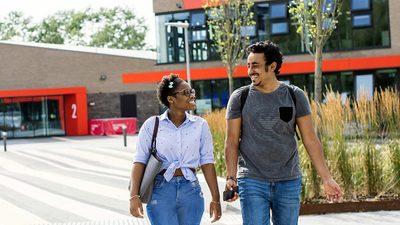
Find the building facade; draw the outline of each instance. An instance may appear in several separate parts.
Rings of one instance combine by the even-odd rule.
[[[127,72],[152,70],[156,62],[155,52],[131,51],[106,49],[86,47],[72,47],[60,45],[27,43],[0,42],[0,131],[6,131],[11,138],[18,138],[63,135],[85,135],[89,134],[88,120],[95,119],[128,117],[137,117],[139,127],[141,122],[150,115],[158,113],[159,103],[154,97],[155,83],[139,84],[122,84],[121,75]]]
[[[392,0],[349,0],[344,2],[342,12],[336,29],[327,43],[324,50],[323,73],[323,85],[331,86],[333,91],[338,91],[344,96],[356,96],[363,90],[372,95],[375,89],[391,87],[400,88],[399,72],[400,68],[400,14],[396,13],[400,8],[400,1]],[[166,22],[186,22],[190,24],[188,29],[191,75],[192,83],[198,94],[198,108],[200,112],[225,107],[229,98],[227,73],[212,45],[209,33],[210,28],[207,24],[208,15],[202,7],[203,0],[153,0],[153,5],[156,18],[157,42],[157,65],[155,71],[148,73],[145,80],[138,80],[138,74],[133,73],[124,75],[124,83],[151,82],[156,82],[163,73],[176,72],[186,77],[184,39],[185,29],[165,26]],[[279,45],[285,57],[281,72],[278,78],[283,81],[294,84],[305,89],[312,95],[314,75],[314,59],[306,51],[288,13],[289,0],[254,0],[254,19],[257,24],[245,30],[245,35],[249,36],[252,42],[270,39]],[[234,77],[236,87],[249,83],[244,59],[242,63],[238,68]]]

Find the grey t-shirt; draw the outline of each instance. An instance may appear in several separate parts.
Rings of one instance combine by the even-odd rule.
[[[242,117],[242,134],[239,149],[239,162],[238,177],[248,177],[266,180],[271,182],[295,179],[301,176],[297,146],[294,130],[294,124],[295,118],[301,117],[310,114],[310,107],[307,99],[303,91],[299,87],[294,87],[294,93],[296,97],[296,108],[287,86],[285,83],[281,83],[278,89],[270,93],[263,93],[257,90],[251,85],[247,99],[243,109],[243,117],[241,110],[240,92],[239,89],[234,91],[229,99],[226,118],[231,119]]]

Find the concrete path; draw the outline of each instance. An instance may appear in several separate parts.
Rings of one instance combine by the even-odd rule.
[[[102,225],[149,224],[147,219],[137,219],[130,216],[128,210],[128,201],[129,195],[127,188],[137,136],[128,136],[128,147],[123,147],[123,140],[121,136],[102,137],[89,137],[60,137],[32,139],[9,140],[7,152],[0,151],[0,225]],[[370,225],[389,225],[400,224],[400,211],[383,211],[379,212],[331,214],[323,215],[300,216],[299,225],[353,225],[357,224]],[[223,203],[223,217],[215,225],[238,225],[242,223],[238,201],[232,204]],[[209,193],[203,177],[199,176],[206,199],[207,209],[209,200]],[[203,217],[202,224],[211,224],[206,212]],[[225,182],[222,177],[219,181],[221,191]],[[0,150],[4,147],[0,145]]]

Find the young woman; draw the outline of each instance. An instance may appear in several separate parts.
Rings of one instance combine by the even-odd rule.
[[[157,154],[163,161],[160,172],[155,179],[153,192],[150,200],[147,205],[147,213],[152,225],[196,225],[200,224],[204,209],[204,198],[196,174],[196,168],[200,165],[212,195],[212,200],[210,204],[210,216],[214,222],[220,219],[221,215],[220,199],[214,164],[212,137],[207,122],[200,117],[189,114],[187,111],[195,109],[195,90],[190,87],[188,83],[181,79],[176,75],[169,75],[163,77],[158,86],[157,95],[160,102],[168,108],[159,118],[158,134],[156,140]],[[149,150],[156,117],[151,117],[145,121],[139,132],[137,146],[137,151],[131,174],[130,212],[133,216],[143,218],[142,202],[138,193],[145,166],[149,156]]]

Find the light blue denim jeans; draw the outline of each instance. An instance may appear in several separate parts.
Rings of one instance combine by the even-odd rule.
[[[173,177],[168,183],[163,176],[157,175],[155,179],[154,187],[152,195],[147,207],[148,216],[152,225],[199,225],[204,211],[204,198],[198,180],[192,182],[186,179],[182,176]]]
[[[273,225],[298,225],[298,220],[300,205],[301,178],[286,181],[272,182],[249,178],[239,178],[238,180],[240,200],[243,220],[244,225],[270,225],[270,210],[271,212]]]

